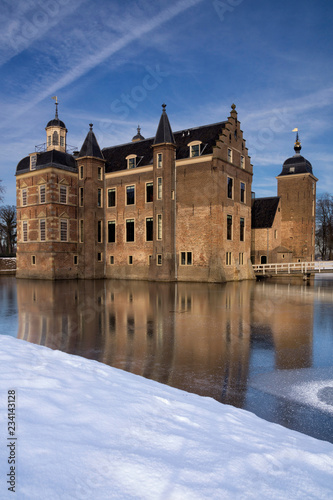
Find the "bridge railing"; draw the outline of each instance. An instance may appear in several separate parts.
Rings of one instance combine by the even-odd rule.
[[[303,262],[283,263],[279,263],[263,264],[253,265],[254,272],[263,274],[270,273],[277,274],[282,273],[286,273],[290,274],[295,273],[304,273],[304,274],[312,272],[318,273],[323,272],[333,272],[333,261],[315,261],[313,262]]]

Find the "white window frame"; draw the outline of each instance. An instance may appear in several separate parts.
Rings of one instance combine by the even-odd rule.
[[[40,184],[39,191],[39,200],[40,204],[42,204],[46,203],[46,188],[45,184],[41,185]]]
[[[40,219],[39,227],[40,231],[40,241],[46,241],[46,220],[44,219]]]
[[[126,185],[125,188],[126,195],[125,204],[127,206],[135,206],[136,204],[136,186],[133,184],[129,184],[131,185]],[[132,204],[128,204],[128,199],[127,192],[128,188],[133,188],[134,190],[134,202]]]
[[[68,242],[68,220],[66,219],[60,219],[60,241],[63,242]],[[66,237],[66,239],[63,238],[63,235],[67,236]]]
[[[245,169],[245,158],[242,154],[240,157],[240,165],[242,169]]]
[[[190,158],[196,158],[201,156],[201,146],[202,142],[200,141],[193,141],[186,145],[190,148],[189,150],[189,154]]]
[[[108,188],[108,198],[107,203],[108,208],[112,208],[116,207],[117,203],[117,191],[116,187],[111,187],[113,188]],[[115,194],[114,198],[115,200],[115,204],[113,205],[109,205],[109,192],[114,192]]]
[[[230,163],[232,163],[233,159],[233,152],[231,148],[228,148],[227,153],[227,161]]]
[[[234,178],[228,175],[227,178],[227,198],[233,200],[234,198]],[[232,190],[231,197],[229,197],[229,178],[232,182]]]
[[[153,181],[150,181],[145,183],[145,202],[147,203],[151,203],[153,202],[154,194],[154,185]],[[151,201],[148,201],[147,196],[147,188],[148,186],[152,186],[153,192],[153,196]]]
[[[163,154],[161,153],[157,153],[157,168],[162,168],[163,162]]]
[[[162,241],[162,214],[157,214],[157,216],[156,221],[157,219],[156,225],[157,223],[156,239],[160,241],[161,239]]]
[[[126,157],[127,163],[127,169],[132,169],[136,168],[137,160],[136,162],[137,156],[138,155],[131,154]]]
[[[28,240],[28,221],[23,221],[22,224],[22,240],[23,242],[27,242]]]
[[[60,185],[59,192],[59,202],[62,204],[67,204],[68,195],[68,191],[67,186],[63,185]],[[63,199],[65,196],[65,201],[63,201]]]
[[[242,181],[240,181],[240,202],[244,204],[246,204],[246,183]],[[244,192],[244,198],[242,201],[242,191]],[[242,186],[243,184],[244,186],[244,190],[242,190]]]
[[[162,181],[162,177],[157,177],[157,192],[156,194],[157,200],[161,200],[163,195],[162,192],[162,185],[163,187]]]
[[[28,196],[28,194],[27,189],[22,189],[22,195],[21,193],[22,201],[22,206],[27,206]]]

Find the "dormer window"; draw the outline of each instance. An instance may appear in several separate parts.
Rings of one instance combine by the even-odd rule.
[[[130,155],[126,157],[127,163],[127,167],[128,169],[132,169],[136,167],[136,161],[137,155]]]
[[[196,157],[200,156],[201,150],[201,141],[193,141],[187,145],[190,147],[190,157]]]
[[[295,172],[295,167],[290,167],[289,170],[290,174],[291,173]]]
[[[34,170],[36,169],[37,161],[37,154],[31,154],[30,157],[30,170]]]

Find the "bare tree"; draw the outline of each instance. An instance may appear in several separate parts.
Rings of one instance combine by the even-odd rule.
[[[3,253],[9,254],[13,254],[15,252],[16,234],[16,207],[8,205],[0,207],[0,231],[2,243],[2,247]]]
[[[317,227],[316,236],[316,245],[322,259],[325,260],[332,260],[333,256],[333,196],[328,193],[326,193],[318,197],[317,201],[316,214],[316,223]]]

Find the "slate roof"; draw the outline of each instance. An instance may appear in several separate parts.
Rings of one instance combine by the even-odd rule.
[[[87,156],[104,159],[103,155],[101,151],[94,133],[92,130],[92,124],[90,124],[90,129],[87,135],[79,153],[78,158]]]
[[[313,174],[312,167],[311,163],[301,155],[297,152],[293,157],[289,158],[284,162],[282,170],[278,177],[281,176],[297,174],[304,173],[308,173]]]
[[[131,142],[116,146],[104,148],[102,152],[106,161],[106,172],[112,172],[127,169],[127,162],[126,157],[131,154],[137,155],[137,166],[152,165],[153,161],[153,148],[151,147],[154,143],[155,137],[135,142]],[[228,121],[224,121],[213,124],[187,129],[173,133],[174,141],[176,145],[176,156],[177,160],[184,159],[189,157],[189,148],[187,144],[193,141],[197,140],[202,142],[201,151],[202,156],[212,154],[214,146],[227,122]]]
[[[154,141],[154,144],[169,143],[175,144],[175,141],[169,120],[165,110],[166,104],[162,104],[163,110],[157,130]]]
[[[265,198],[256,198],[253,203],[252,208],[252,228],[255,229],[264,228],[268,228],[272,227],[278,206],[280,198],[278,197],[269,197]]]
[[[57,126],[61,127],[66,128],[66,127],[63,121],[62,121],[57,118],[53,118],[55,119],[50,120],[47,125],[46,128],[50,126]]]
[[[76,163],[73,156],[67,153],[56,150],[51,150],[41,153],[37,153],[37,157],[36,170],[54,166],[61,169],[70,171],[75,172],[77,171]],[[16,174],[26,173],[30,171],[30,158],[31,157],[27,156],[20,161],[17,166],[16,170]]]

